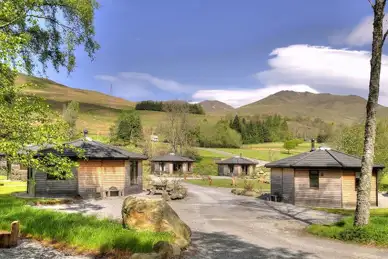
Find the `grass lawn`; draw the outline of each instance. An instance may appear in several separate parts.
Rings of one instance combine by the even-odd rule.
[[[374,245],[388,247],[388,209],[371,209],[371,214],[370,223],[364,227],[353,227],[353,222],[354,210],[334,209],[321,209],[317,209],[347,216],[341,221],[332,225],[312,225],[308,227],[308,232],[319,236],[336,239],[344,241],[354,242],[369,245]]]
[[[186,182],[193,184],[199,185],[201,186],[217,187],[232,188],[236,188],[231,186],[232,180],[230,179],[212,179],[212,185],[210,186],[208,180],[196,179],[190,179]],[[270,190],[270,185],[268,184],[261,183],[257,180],[251,180],[249,181],[254,181],[254,189]],[[243,188],[244,184],[244,180],[242,179],[237,179],[237,188]]]
[[[171,241],[172,237],[170,233],[157,233],[145,231],[139,231],[123,229],[120,222],[108,220],[102,220],[92,216],[84,216],[81,214],[72,214],[34,208],[26,205],[29,200],[33,201],[37,199],[22,199],[14,197],[8,194],[19,190],[17,188],[7,187],[7,195],[5,190],[0,196],[0,229],[9,229],[11,221],[19,220],[21,225],[21,233],[28,237],[49,242],[53,242],[60,247],[73,248],[78,252],[84,252],[96,254],[113,253],[123,254],[131,252],[147,252],[152,251],[152,245],[161,240]]]

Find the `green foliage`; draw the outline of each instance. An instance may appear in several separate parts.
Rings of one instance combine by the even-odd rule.
[[[200,128],[199,139],[199,143],[201,147],[228,147],[232,148],[237,147],[241,147],[242,143],[240,134],[236,131],[230,128],[227,121],[221,120],[214,125],[207,123],[202,124]]]
[[[286,119],[278,115],[268,116],[263,118],[259,117],[255,117],[248,119],[244,118],[240,119],[239,115],[235,115],[235,117],[230,122],[230,127],[240,133],[244,144],[260,143],[269,142],[283,141],[289,138],[290,134],[287,123]]]
[[[372,209],[371,214],[370,223],[363,227],[354,227],[353,224],[354,217],[350,216],[337,223],[330,225],[312,225],[308,227],[308,231],[313,234],[320,236],[336,239],[344,241],[355,242],[368,245],[371,244],[381,246],[388,246],[388,214],[386,209]],[[352,214],[355,212],[348,212]],[[342,214],[345,215],[350,215],[348,214]]]
[[[138,231],[131,229],[123,229],[122,224],[118,222],[106,219],[101,220],[94,216],[84,216],[78,213],[65,213],[39,209],[27,206],[28,199],[19,199],[5,195],[0,195],[0,229],[8,229],[11,222],[16,219],[22,222],[21,227],[21,233],[37,239],[56,242],[69,248],[76,247],[79,252],[94,252],[99,253],[112,252],[113,250],[127,252],[147,252],[152,251],[152,246],[157,242],[161,240],[170,241],[174,240],[169,233],[157,233],[146,231]]]
[[[300,142],[302,141],[299,139],[291,139],[293,140],[288,140],[284,142],[283,147],[284,149],[288,150],[288,153],[290,153],[290,150],[295,149],[300,143],[304,143],[302,142],[304,141]]]
[[[8,67],[13,66],[12,61],[16,61],[15,65],[19,68],[24,69],[30,74],[36,67],[37,61],[41,64],[44,72],[49,62],[58,72],[60,67],[65,67],[69,72],[73,71],[76,64],[76,58],[74,54],[76,46],[80,45],[84,45],[86,52],[92,57],[94,53],[99,47],[97,43],[93,38],[95,33],[93,25],[94,13],[95,9],[98,8],[98,3],[94,0],[85,0],[81,1],[73,0],[64,0],[60,1],[54,0],[4,0],[0,2],[0,43],[0,61]]]
[[[94,34],[93,20],[94,12],[98,5],[94,0],[87,0],[83,1],[69,0],[58,1],[54,0],[2,0],[0,4],[0,136],[0,151],[5,154],[9,161],[18,163],[57,175],[72,176],[71,167],[77,165],[68,159],[53,155],[46,159],[35,159],[36,152],[26,146],[32,144],[40,146],[51,145],[53,149],[60,152],[65,147],[59,143],[67,139],[68,125],[40,99],[34,96],[25,96],[21,91],[27,85],[14,86],[18,71],[25,71],[30,74],[34,71],[45,71],[49,62],[58,71],[62,66],[69,72],[73,71],[76,61],[74,53],[76,46],[83,45],[90,58],[98,48],[98,44],[93,40]],[[42,67],[37,67],[38,63]]]
[[[142,101],[137,103],[135,107],[136,110],[140,110],[159,111],[168,111],[169,107],[168,109],[169,104],[174,103],[175,105],[179,105],[186,109],[187,109],[188,113],[195,114],[205,114],[204,110],[200,104],[195,104],[172,102],[165,102],[148,100],[146,101]]]
[[[361,124],[355,124],[351,126],[345,127],[337,131],[337,132],[329,141],[335,148],[344,152],[361,157],[363,152],[364,132],[364,125],[360,123]],[[388,142],[388,120],[382,120],[377,122],[376,136],[375,151],[374,162],[386,165],[388,164],[388,154],[387,150]],[[380,178],[381,179],[386,175],[388,170],[384,169],[383,173]]]
[[[244,179],[244,182],[243,187],[245,191],[253,191],[255,186],[255,182],[257,181],[253,180]]]
[[[76,126],[77,120],[79,116],[79,103],[75,101],[71,101],[67,106],[63,114],[64,119],[68,125],[69,129],[68,135],[69,137],[69,139],[74,139],[77,135],[77,131]]]
[[[193,168],[193,172],[194,174],[205,175],[210,175],[214,176],[218,175],[218,171],[217,164],[215,164],[215,162],[214,158],[210,157],[200,157],[199,159],[198,157],[196,163],[194,163]]]
[[[138,140],[142,139],[142,127],[140,117],[137,111],[133,110],[122,111],[119,117],[115,124],[111,129],[111,142],[119,144],[127,145],[132,143],[136,143]]]

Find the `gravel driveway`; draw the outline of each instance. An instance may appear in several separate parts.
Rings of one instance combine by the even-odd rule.
[[[250,258],[301,259],[320,258],[341,258],[345,259],[356,258],[362,259],[388,258],[388,250],[363,247],[331,240],[321,239],[307,234],[302,230],[311,223],[329,223],[338,220],[340,216],[285,204],[267,202],[247,197],[236,196],[230,193],[230,190],[222,188],[210,188],[187,184],[190,193],[185,200],[169,202],[178,214],[191,228],[193,232],[193,245],[186,253],[186,258],[221,258],[239,259]],[[96,214],[102,217],[121,218],[121,210],[122,198],[113,198],[97,201],[88,201],[82,204],[64,205],[53,207],[59,210],[71,212],[80,212],[88,214]]]

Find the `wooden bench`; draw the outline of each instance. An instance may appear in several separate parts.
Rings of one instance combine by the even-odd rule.
[[[15,221],[11,223],[11,232],[7,231],[1,231],[0,229],[0,248],[9,248],[17,246],[19,235],[19,222],[17,221]]]

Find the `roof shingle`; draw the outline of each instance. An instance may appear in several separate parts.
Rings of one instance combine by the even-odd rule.
[[[317,149],[318,150],[303,153],[266,164],[265,167],[270,168],[361,168],[361,159],[355,156],[346,154],[339,151],[326,149],[325,150]],[[384,168],[384,165],[375,164],[373,168]]]

